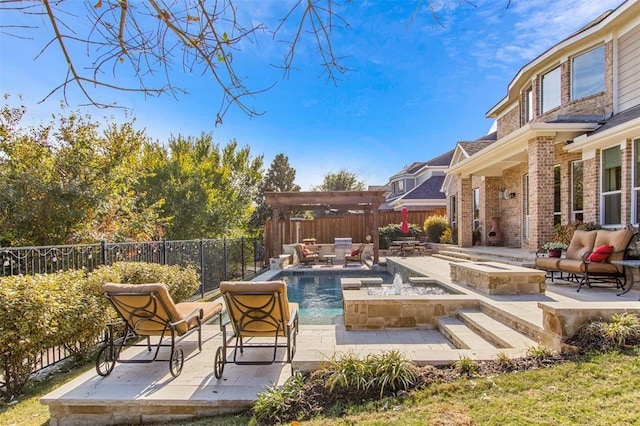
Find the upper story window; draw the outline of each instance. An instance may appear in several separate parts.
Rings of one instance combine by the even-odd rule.
[[[393,183],[394,188],[394,192],[395,194],[404,192],[404,180],[400,180]]]
[[[525,91],[525,123],[527,123],[533,120],[533,89],[534,88],[530,87]]]
[[[572,58],[572,100],[578,99],[604,91],[605,77],[605,58],[604,45],[603,45]]]
[[[561,94],[560,90],[561,84],[561,71],[559,66],[551,71],[542,76],[541,93],[541,113],[544,113],[561,105]]]

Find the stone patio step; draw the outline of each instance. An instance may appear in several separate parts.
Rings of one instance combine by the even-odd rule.
[[[457,312],[460,320],[472,330],[479,334],[496,346],[502,348],[526,349],[537,344],[534,340],[515,330],[502,322],[495,319],[483,312],[476,310],[462,309]]]
[[[495,347],[491,342],[483,337],[458,318],[452,317],[440,317],[437,321],[439,330],[445,337],[451,341],[456,348],[461,349],[484,350],[488,347]]]

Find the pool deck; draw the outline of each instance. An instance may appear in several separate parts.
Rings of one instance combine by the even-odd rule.
[[[183,342],[186,360],[180,376],[172,379],[166,361],[146,364],[117,364],[109,377],[99,377],[93,368],[42,398],[40,402],[49,406],[52,425],[116,424],[160,422],[243,411],[250,408],[258,393],[268,386],[282,384],[292,374],[289,364],[275,364],[263,366],[241,366],[226,363],[222,379],[216,379],[213,373],[214,354],[222,339],[218,325],[210,324],[204,327],[203,353],[198,353],[194,335]],[[470,349],[458,349],[437,330],[398,329],[373,331],[346,331],[343,326],[301,325],[297,341],[297,350],[292,367],[297,370],[307,370],[315,368],[335,354],[353,353],[359,355],[395,350],[419,364],[450,364],[465,356],[475,360],[494,359],[500,351],[514,356],[525,353],[524,348],[504,350],[479,344]],[[434,257],[392,258],[397,263],[457,288],[497,308],[515,315],[536,327],[542,327],[542,312],[538,307],[538,302],[569,302],[578,304],[586,302],[612,302],[639,306],[637,287],[619,298],[615,288],[584,288],[577,294],[577,284],[547,280],[546,294],[509,296],[503,295],[487,295],[450,282],[448,261]],[[144,356],[132,348],[128,356]],[[326,265],[315,265],[325,270]],[[359,268],[350,265],[348,269]]]

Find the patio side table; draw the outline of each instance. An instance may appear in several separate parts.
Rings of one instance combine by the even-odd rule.
[[[334,264],[334,260],[336,257],[336,255],[332,254],[322,255],[322,260],[326,261],[326,265],[329,266],[335,265]]]
[[[626,267],[635,268],[639,269],[640,271],[640,260],[635,260],[629,259],[627,260],[612,260],[611,263],[613,264],[622,265]],[[628,293],[632,288],[635,283],[635,281],[633,278],[633,273],[631,282],[626,289],[622,292],[617,294],[617,296],[619,296]],[[639,294],[639,299],[637,300],[640,300],[640,296]]]

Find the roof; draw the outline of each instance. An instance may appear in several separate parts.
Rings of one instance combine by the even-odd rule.
[[[408,166],[400,173],[414,174],[415,173],[425,166],[426,162],[415,162]]]
[[[608,130],[632,120],[636,119],[640,117],[640,105],[637,105],[613,116],[606,120],[603,125],[589,134],[589,136]]]
[[[429,199],[446,199],[445,194],[440,191],[445,177],[445,175],[433,176],[410,191],[402,197],[400,197],[404,200]]]
[[[431,166],[449,166],[450,163],[452,158],[453,158],[454,150],[451,150],[434,158],[426,162],[426,165]]]
[[[466,154],[467,156],[471,156],[497,141],[497,132],[493,132],[483,136],[473,141],[461,141],[457,143]]]

